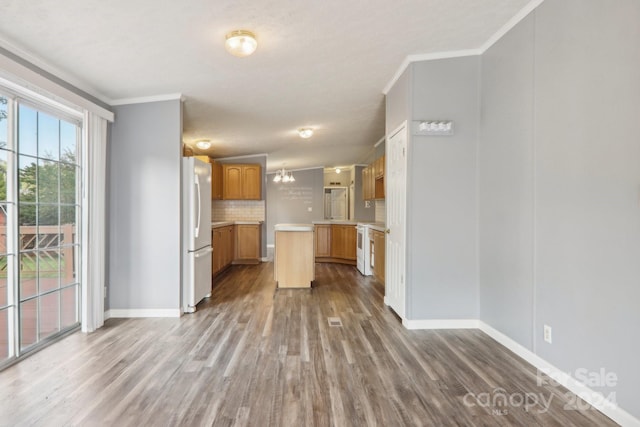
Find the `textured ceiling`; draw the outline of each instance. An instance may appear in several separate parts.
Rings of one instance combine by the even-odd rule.
[[[384,136],[384,88],[407,55],[422,54],[479,48],[511,18],[527,4],[530,0],[261,0],[193,0],[183,1],[161,0],[38,0],[20,1],[0,0],[0,46],[24,54],[30,60],[106,101],[178,93],[185,95],[184,141],[191,146],[197,139],[210,139],[214,145],[206,152],[216,157],[268,153],[268,169],[274,170],[285,164],[287,168],[345,165],[370,161],[374,143]],[[259,45],[255,54],[246,58],[235,58],[224,51],[224,35],[233,29],[249,29],[257,34]],[[309,140],[300,139],[295,132],[298,127],[314,127],[317,133]]]

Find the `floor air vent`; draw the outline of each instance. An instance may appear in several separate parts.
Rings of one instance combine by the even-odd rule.
[[[329,317],[328,319],[328,323],[330,327],[341,327],[343,326],[341,321],[340,318],[336,317]]]

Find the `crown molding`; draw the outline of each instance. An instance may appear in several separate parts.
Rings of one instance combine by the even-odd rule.
[[[495,33],[479,48],[463,50],[438,52],[423,54],[408,55],[403,61],[394,75],[381,92],[386,96],[411,63],[423,61],[454,58],[461,57],[481,55],[521,21],[530,13],[543,3],[544,0],[532,0]]]
[[[143,97],[125,98],[113,100],[110,103],[110,105],[115,106],[119,106],[124,105],[145,103],[166,101],[175,100],[185,101],[186,98],[180,93],[174,93],[172,94],[165,94],[150,96]]]

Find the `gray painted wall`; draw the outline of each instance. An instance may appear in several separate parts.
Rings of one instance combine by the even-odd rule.
[[[274,225],[282,223],[308,223],[323,219],[324,213],[323,191],[324,175],[323,168],[295,171],[294,176],[296,180],[294,183],[273,183],[274,174],[268,174],[266,187],[268,203],[267,208],[267,244],[274,244]],[[307,211],[309,207],[313,208],[311,212]]]
[[[250,156],[234,157],[215,159],[221,163],[251,164],[259,163],[262,167],[262,183],[261,194],[262,200],[264,200],[266,205],[268,204],[267,198],[266,172],[267,154],[261,154],[263,155]],[[266,257],[267,253],[267,226],[266,228],[267,218],[265,218],[265,222],[262,227],[262,235],[261,239],[262,243],[261,248],[262,257]],[[265,207],[265,216],[268,217],[267,206]]]
[[[111,129],[111,140],[108,147],[109,163],[108,174],[109,196],[109,261],[108,265],[110,309],[179,309],[181,294],[181,141],[182,129],[180,100],[118,106],[114,108],[116,119]]]
[[[456,319],[479,318],[477,263],[476,159],[479,115],[479,81],[480,61],[479,56],[431,61],[425,61],[412,64],[411,116],[413,120],[430,119],[450,119],[454,121],[455,133],[450,137],[411,136],[408,151],[408,177],[407,262],[407,307],[406,314],[408,319]]]
[[[534,42],[534,16],[530,15],[485,53],[482,58],[482,114],[479,159],[479,197],[480,313],[481,319],[529,349],[533,350],[533,158]]]
[[[619,376],[615,388],[593,387],[606,395],[614,391],[617,404],[636,417],[640,417],[640,402],[637,389],[640,379],[636,356],[640,353],[639,323],[640,277],[640,139],[640,78],[640,3],[634,0],[607,1],[603,0],[548,0],[483,56],[482,111],[483,115],[480,154],[480,181],[481,319],[564,371],[574,374],[580,367],[596,373],[602,368]],[[543,341],[543,327],[546,323],[553,327],[553,345]]]
[[[354,207],[354,216],[357,221],[375,221],[375,206],[373,201],[369,201],[369,207],[366,206],[366,203],[363,199],[362,176],[362,171],[365,167],[356,165],[354,168],[354,196],[355,200]]]

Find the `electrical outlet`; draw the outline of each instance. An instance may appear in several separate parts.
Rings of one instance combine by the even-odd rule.
[[[552,342],[552,330],[551,326],[545,325],[544,326],[544,341],[551,344]]]

